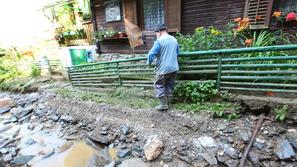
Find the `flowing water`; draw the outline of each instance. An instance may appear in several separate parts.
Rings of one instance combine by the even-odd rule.
[[[28,162],[28,165],[35,167],[86,167],[86,166],[94,156],[99,157],[99,163],[101,161],[105,163],[111,162],[112,160],[116,160],[117,156],[117,149],[113,148],[110,148],[98,145],[89,141],[67,141],[58,137],[59,128],[52,128],[55,130],[41,130],[44,128],[36,126],[33,130],[29,130],[29,123],[20,125],[13,123],[6,125],[0,124],[0,139],[14,139],[12,138],[21,139],[17,143],[17,149],[19,149],[17,156],[30,155],[34,155],[34,158]],[[2,115],[0,118],[4,119],[7,115]],[[98,161],[98,158],[97,159],[94,161]]]

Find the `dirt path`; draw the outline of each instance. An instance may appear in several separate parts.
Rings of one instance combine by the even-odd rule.
[[[95,126],[93,131],[82,136],[92,136],[97,139],[106,137],[100,134],[105,128],[112,129],[107,133],[115,135],[120,133],[120,128],[124,125],[128,125],[137,137],[137,145],[143,146],[148,137],[154,135],[160,136],[165,142],[165,149],[164,154],[169,155],[182,161],[191,166],[203,166],[208,164],[211,159],[207,161],[207,156],[215,155],[218,162],[214,164],[221,166],[236,166],[243,150],[248,141],[250,136],[257,121],[256,116],[247,114],[240,119],[232,121],[228,121],[221,119],[213,119],[211,115],[205,112],[193,115],[183,114],[179,112],[158,112],[152,109],[147,110],[126,108],[104,104],[100,104],[93,102],[75,101],[58,97],[54,97],[49,100],[49,106],[55,110],[74,116],[77,120],[86,120]],[[252,152],[257,158],[253,164],[260,164],[263,166],[269,166],[277,164],[281,162],[271,161],[279,159],[275,156],[274,149],[271,145],[278,144],[281,137],[278,135],[282,130],[287,131],[288,129],[292,130],[293,126],[285,126],[276,122],[266,121],[257,139],[258,148],[254,147]],[[214,139],[217,146],[208,148],[202,147],[198,144],[203,136],[209,137],[208,139]],[[226,145],[230,146],[231,152],[226,153]],[[250,161],[248,166],[253,166]],[[265,145],[266,141],[270,146]],[[161,162],[164,159],[160,158]],[[271,127],[272,123],[274,127]]]
[[[50,89],[42,89],[44,90],[34,94],[5,94],[16,101],[15,108],[19,108],[21,113],[25,112],[28,107],[33,108],[32,113],[27,116],[23,121],[19,120],[17,124],[21,125],[27,122],[28,127],[35,127],[42,126],[45,131],[49,133],[54,130],[58,132],[58,136],[64,140],[70,140],[74,141],[85,140],[101,144],[108,148],[117,150],[112,155],[118,158],[111,162],[105,161],[99,161],[99,165],[92,166],[104,166],[109,164],[111,166],[134,167],[184,167],[221,166],[236,167],[238,164],[245,147],[248,143],[257,121],[257,116],[247,113],[240,118],[232,121],[213,118],[212,115],[206,112],[202,112],[192,115],[182,113],[177,111],[159,112],[152,109],[135,109],[90,101],[84,101],[73,98],[64,98],[55,93]],[[266,120],[263,125],[249,155],[249,160],[246,166],[262,166],[266,167],[277,166],[297,166],[296,160],[297,144],[297,130],[295,122],[287,123],[281,123],[270,120]],[[164,143],[164,149],[157,159],[148,163],[144,154],[145,145],[151,136],[158,136]],[[6,116],[0,119],[0,125],[6,121],[12,118],[15,113],[13,113],[11,118]],[[0,99],[5,96],[0,94]]]

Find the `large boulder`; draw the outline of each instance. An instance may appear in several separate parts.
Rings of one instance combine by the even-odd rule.
[[[157,136],[151,136],[147,141],[144,147],[144,153],[147,160],[150,161],[155,159],[160,155],[164,148],[164,144],[162,140]]]

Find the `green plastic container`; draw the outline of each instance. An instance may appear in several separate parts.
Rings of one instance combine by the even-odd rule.
[[[70,49],[70,54],[72,62],[72,65],[76,65],[85,64],[87,63],[86,50],[87,49]]]

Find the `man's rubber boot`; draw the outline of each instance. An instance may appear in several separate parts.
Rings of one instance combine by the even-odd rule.
[[[168,108],[167,99],[167,98],[168,97],[164,96],[158,99],[160,100],[160,105],[156,107],[156,110],[160,111],[167,110],[168,110],[169,106]]]
[[[172,96],[167,96],[167,104],[169,108],[172,108]]]

